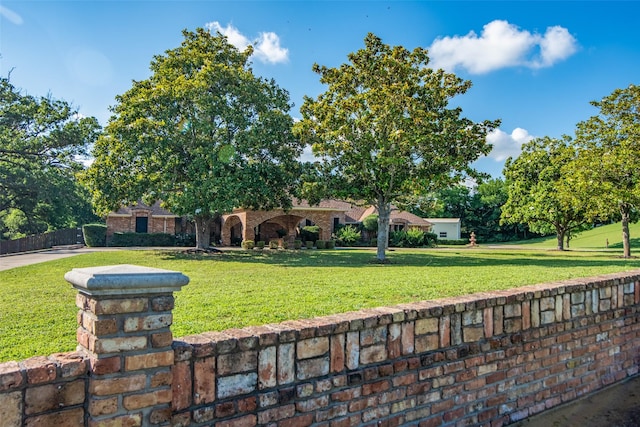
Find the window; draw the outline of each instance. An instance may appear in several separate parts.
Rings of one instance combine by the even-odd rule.
[[[333,219],[333,231],[334,233],[340,224],[340,219],[336,217],[334,218]]]
[[[138,233],[147,233],[148,231],[148,217],[136,217],[136,221],[135,232]]]
[[[447,233],[446,231],[443,231],[439,232],[439,238],[447,238]]]

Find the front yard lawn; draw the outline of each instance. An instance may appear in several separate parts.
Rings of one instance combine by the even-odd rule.
[[[134,251],[96,252],[0,272],[0,362],[74,350],[76,346],[76,323],[75,290],[62,277],[73,268],[119,264],[134,264],[184,272],[191,282],[176,294],[173,331],[175,337],[215,330],[278,322],[290,319],[307,318],[374,307],[501,289],[578,277],[585,277],[640,268],[640,259],[623,260],[609,253],[497,249],[459,249],[398,250],[388,253],[391,264],[381,265],[372,262],[375,258],[374,250],[293,251],[235,252],[213,255],[186,255],[178,252]]]

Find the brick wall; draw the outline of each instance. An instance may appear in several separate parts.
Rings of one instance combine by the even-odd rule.
[[[463,297],[388,307],[314,319],[190,336],[174,343],[175,361],[173,372],[173,426],[319,426],[404,425],[429,426],[452,425],[507,425],[637,374],[640,362],[640,273],[636,272]]]
[[[80,273],[68,278],[79,291],[79,351],[0,364],[0,423],[1,427],[34,426],[238,426],[372,426],[507,425],[638,374],[640,363],[640,271],[526,287],[512,290],[372,309],[320,318],[201,334],[173,341],[170,330],[173,293],[186,283],[175,271],[168,282],[153,268],[140,272],[140,281],[132,280],[132,265]],[[121,275],[114,281],[114,269]]]

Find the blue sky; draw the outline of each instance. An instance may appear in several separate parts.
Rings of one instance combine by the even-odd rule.
[[[26,94],[37,96],[48,95],[72,103],[84,115],[97,117],[103,126],[107,123],[115,96],[129,90],[132,81],[148,77],[151,58],[181,44],[183,30],[204,27],[223,32],[240,48],[251,42],[257,49],[252,63],[255,74],[275,79],[280,86],[290,91],[293,117],[298,117],[303,95],[316,96],[324,90],[311,68],[314,63],[335,67],[347,61],[347,54],[363,47],[363,39],[371,31],[388,44],[428,48],[433,67],[442,67],[474,82],[468,93],[453,100],[471,120],[502,119],[501,128],[488,137],[494,148],[491,154],[475,163],[476,168],[500,177],[506,157],[519,154],[520,145],[533,137],[572,135],[576,124],[597,112],[589,103],[610,94],[614,89],[640,83],[640,33],[637,29],[640,1],[615,2],[439,1],[278,1],[61,1],[3,0],[0,4],[0,73]]]

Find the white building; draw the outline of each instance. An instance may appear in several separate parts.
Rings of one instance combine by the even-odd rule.
[[[425,218],[425,220],[432,224],[431,232],[436,234],[440,240],[441,239],[456,240],[461,238],[461,225],[460,218]]]

